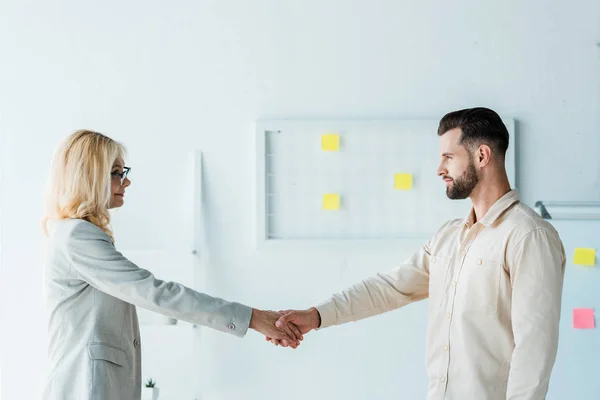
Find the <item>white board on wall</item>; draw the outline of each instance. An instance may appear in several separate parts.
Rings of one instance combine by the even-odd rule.
[[[436,172],[439,161],[439,138],[436,134],[439,120],[395,120],[375,121],[353,120],[267,120],[257,122],[257,235],[259,242],[282,240],[323,240],[428,238],[446,221],[466,216],[470,208],[470,200],[450,200],[446,197],[444,184]],[[515,151],[514,120],[504,119],[510,135],[510,142],[506,163],[511,185],[515,186]],[[401,174],[400,180],[409,176],[412,181],[410,189],[395,189],[395,176]]]

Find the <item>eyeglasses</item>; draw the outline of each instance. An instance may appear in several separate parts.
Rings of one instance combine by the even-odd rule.
[[[116,172],[112,172],[111,175],[113,178],[118,177],[120,180],[120,184],[122,185],[128,174],[131,169],[130,167],[124,167],[122,173]]]

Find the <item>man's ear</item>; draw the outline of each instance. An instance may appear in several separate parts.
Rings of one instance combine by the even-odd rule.
[[[475,157],[476,163],[477,163],[479,167],[484,167],[490,163],[491,161],[492,153],[491,148],[487,145],[483,144],[481,145],[480,145],[476,152]]]

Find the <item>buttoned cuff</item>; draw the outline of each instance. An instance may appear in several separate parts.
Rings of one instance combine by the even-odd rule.
[[[226,326],[224,331],[241,338],[245,336],[249,328],[250,322],[252,315],[252,308],[248,306],[239,303],[231,303],[232,311],[230,318],[226,322]]]

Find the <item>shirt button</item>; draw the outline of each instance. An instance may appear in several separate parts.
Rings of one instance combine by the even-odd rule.
[[[140,343],[138,339],[134,339],[133,344],[135,348],[139,348],[140,347]]]
[[[452,314],[448,312],[446,315],[446,318],[449,319],[450,319],[451,315]]]
[[[441,380],[441,382],[446,382],[446,377],[442,377]]]
[[[480,259],[479,259],[476,261],[477,265],[481,265],[482,264],[482,260]]]
[[[228,329],[233,331],[234,329],[235,331],[236,326],[235,328],[235,324],[231,323],[228,325]]]
[[[457,283],[456,281],[452,281],[451,285],[453,286],[451,287],[456,287]]]
[[[464,256],[468,253],[464,250],[462,252],[461,250],[461,255]]]
[[[443,346],[444,350],[447,351],[449,350],[449,346],[447,344]]]
[[[436,257],[432,257],[431,261],[434,263],[436,262]]]

